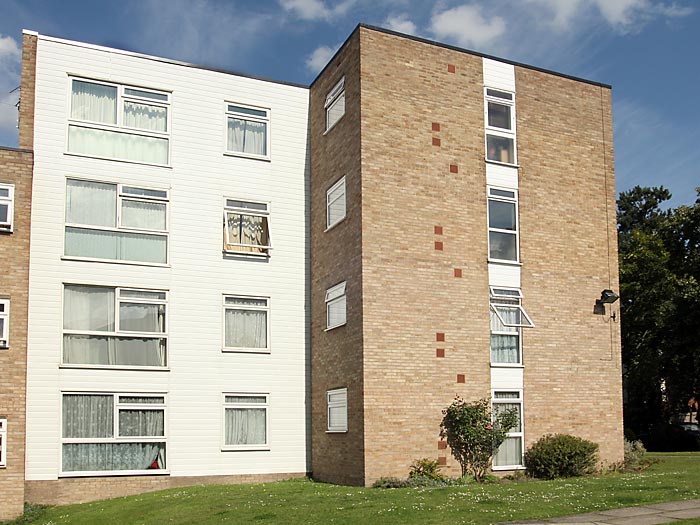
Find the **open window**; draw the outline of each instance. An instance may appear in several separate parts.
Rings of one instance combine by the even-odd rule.
[[[0,349],[5,349],[9,348],[9,336],[10,314],[10,299],[0,299]]]
[[[236,253],[257,256],[269,256],[272,248],[270,237],[269,204],[262,202],[245,201],[237,199],[226,199],[224,211],[224,251],[228,253]]]
[[[327,95],[325,102],[326,120],[326,131],[330,130],[344,115],[345,111],[345,100],[344,77],[340,79],[340,80]]]
[[[346,283],[345,281],[332,287],[327,290],[325,299],[327,312],[327,330],[346,324]]]
[[[7,465],[6,458],[7,450],[7,419],[0,419],[0,468],[5,468]]]
[[[491,311],[503,328],[533,328],[534,324],[522,306],[522,292],[516,288],[509,288],[491,287],[491,294],[490,305]]]

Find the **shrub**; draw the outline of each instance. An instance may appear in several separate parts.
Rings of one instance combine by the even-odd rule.
[[[381,477],[374,482],[372,486],[374,488],[403,488],[408,486],[408,481],[395,477]]]
[[[440,426],[440,437],[446,439],[453,455],[461,465],[462,476],[471,473],[476,481],[483,482],[493,456],[505,439],[508,431],[517,425],[518,421],[517,411],[513,409],[500,411],[492,417],[489,399],[484,398],[474,402],[468,403],[457,396],[450,406],[443,410],[443,419]]]
[[[564,434],[550,434],[542,437],[527,450],[524,457],[525,465],[528,475],[538,478],[551,479],[562,477],[571,477],[594,473],[598,458],[598,444],[577,437]]]
[[[432,460],[428,458],[422,458],[416,460],[411,464],[409,474],[409,479],[423,477],[433,480],[445,481],[446,477],[438,471],[443,467],[436,460]]]
[[[640,440],[632,441],[625,439],[624,444],[624,463],[627,468],[638,465],[646,453],[646,450],[643,444]]]

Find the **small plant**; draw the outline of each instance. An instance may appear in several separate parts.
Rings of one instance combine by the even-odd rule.
[[[378,479],[373,483],[372,488],[403,488],[408,486],[408,481],[395,477],[389,477],[382,477]]]
[[[518,425],[518,415],[515,409],[502,410],[492,416],[490,408],[490,401],[486,398],[469,403],[457,396],[450,406],[443,410],[443,419],[440,426],[440,437],[446,439],[453,455],[461,465],[462,477],[469,473],[473,476],[476,481],[483,482],[490,465],[493,456],[505,439],[508,431]]]
[[[432,460],[428,458],[423,458],[415,460],[411,465],[409,473],[409,479],[422,477],[434,480],[444,481],[447,477],[439,472],[442,467],[437,460]]]
[[[624,442],[624,463],[627,468],[633,467],[639,464],[646,454],[646,449],[640,440],[632,441],[625,439]]]
[[[563,434],[550,434],[542,437],[528,449],[524,456],[524,460],[528,475],[537,478],[552,479],[562,477],[574,477],[594,473],[597,464],[599,447],[596,443],[574,436]]]

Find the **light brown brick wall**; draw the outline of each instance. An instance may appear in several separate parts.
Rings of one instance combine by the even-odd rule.
[[[516,71],[518,152],[520,164],[520,210],[523,295],[537,328],[524,330],[523,347],[525,370],[525,432],[528,445],[544,433],[565,432],[598,442],[601,448],[601,458],[606,464],[623,460],[623,444],[619,303],[607,307],[607,313],[616,312],[617,320],[593,313],[594,304],[603,289],[609,288],[619,293],[611,100],[609,89],[519,67]]]
[[[22,513],[24,500],[25,428],[27,322],[28,308],[28,274],[33,155],[30,151],[5,148],[0,147],[0,183],[15,184],[13,233],[0,233],[0,298],[10,298],[10,320],[9,349],[0,349],[0,418],[7,419],[7,468],[0,468],[0,520],[11,519]]]
[[[362,328],[362,312],[363,308],[361,262],[362,223],[360,165],[360,97],[359,38],[355,32],[310,91],[311,181],[311,257],[312,425],[312,473],[317,480],[356,485],[364,483],[364,446],[362,357],[363,353]],[[348,388],[348,432],[327,434],[326,397],[327,389]],[[347,324],[326,332],[325,291],[344,279],[347,283]],[[326,232],[326,192],[342,176],[346,177],[347,218]],[[325,117],[324,102],[327,94],[344,75],[346,114],[325,134]]]
[[[413,459],[446,457],[449,474],[458,475],[457,464],[447,450],[438,450],[440,413],[457,394],[472,401],[490,394],[488,288],[483,113],[482,60],[477,57],[370,30],[361,30],[362,97],[363,269],[366,484],[386,475],[406,477]],[[436,357],[438,348],[444,349],[444,358]],[[442,227],[442,235],[435,234],[435,226]],[[442,250],[436,250],[435,242],[442,242]],[[444,333],[444,342],[437,341],[439,333]],[[455,277],[455,269],[461,270],[462,277]],[[458,383],[458,375],[464,375],[464,383]]]
[[[268,474],[225,476],[181,476],[177,477],[165,476],[138,476],[91,478],[67,478],[51,481],[26,481],[26,499],[28,503],[50,505],[65,505],[126,496],[180,487],[222,484],[263,483],[305,477],[306,473],[282,473],[278,474]]]
[[[19,140],[18,144],[20,148],[29,149],[33,149],[34,125],[34,113],[36,69],[37,36],[24,34],[23,39],[21,83],[20,98],[19,131]]]

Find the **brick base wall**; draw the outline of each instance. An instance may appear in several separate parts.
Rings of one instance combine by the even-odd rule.
[[[133,495],[174,488],[193,486],[272,482],[305,477],[307,473],[277,473],[268,474],[210,476],[134,476],[95,478],[65,478],[57,480],[48,480],[26,481],[25,486],[25,498],[28,503],[47,505],[62,505],[82,503],[99,500]]]

